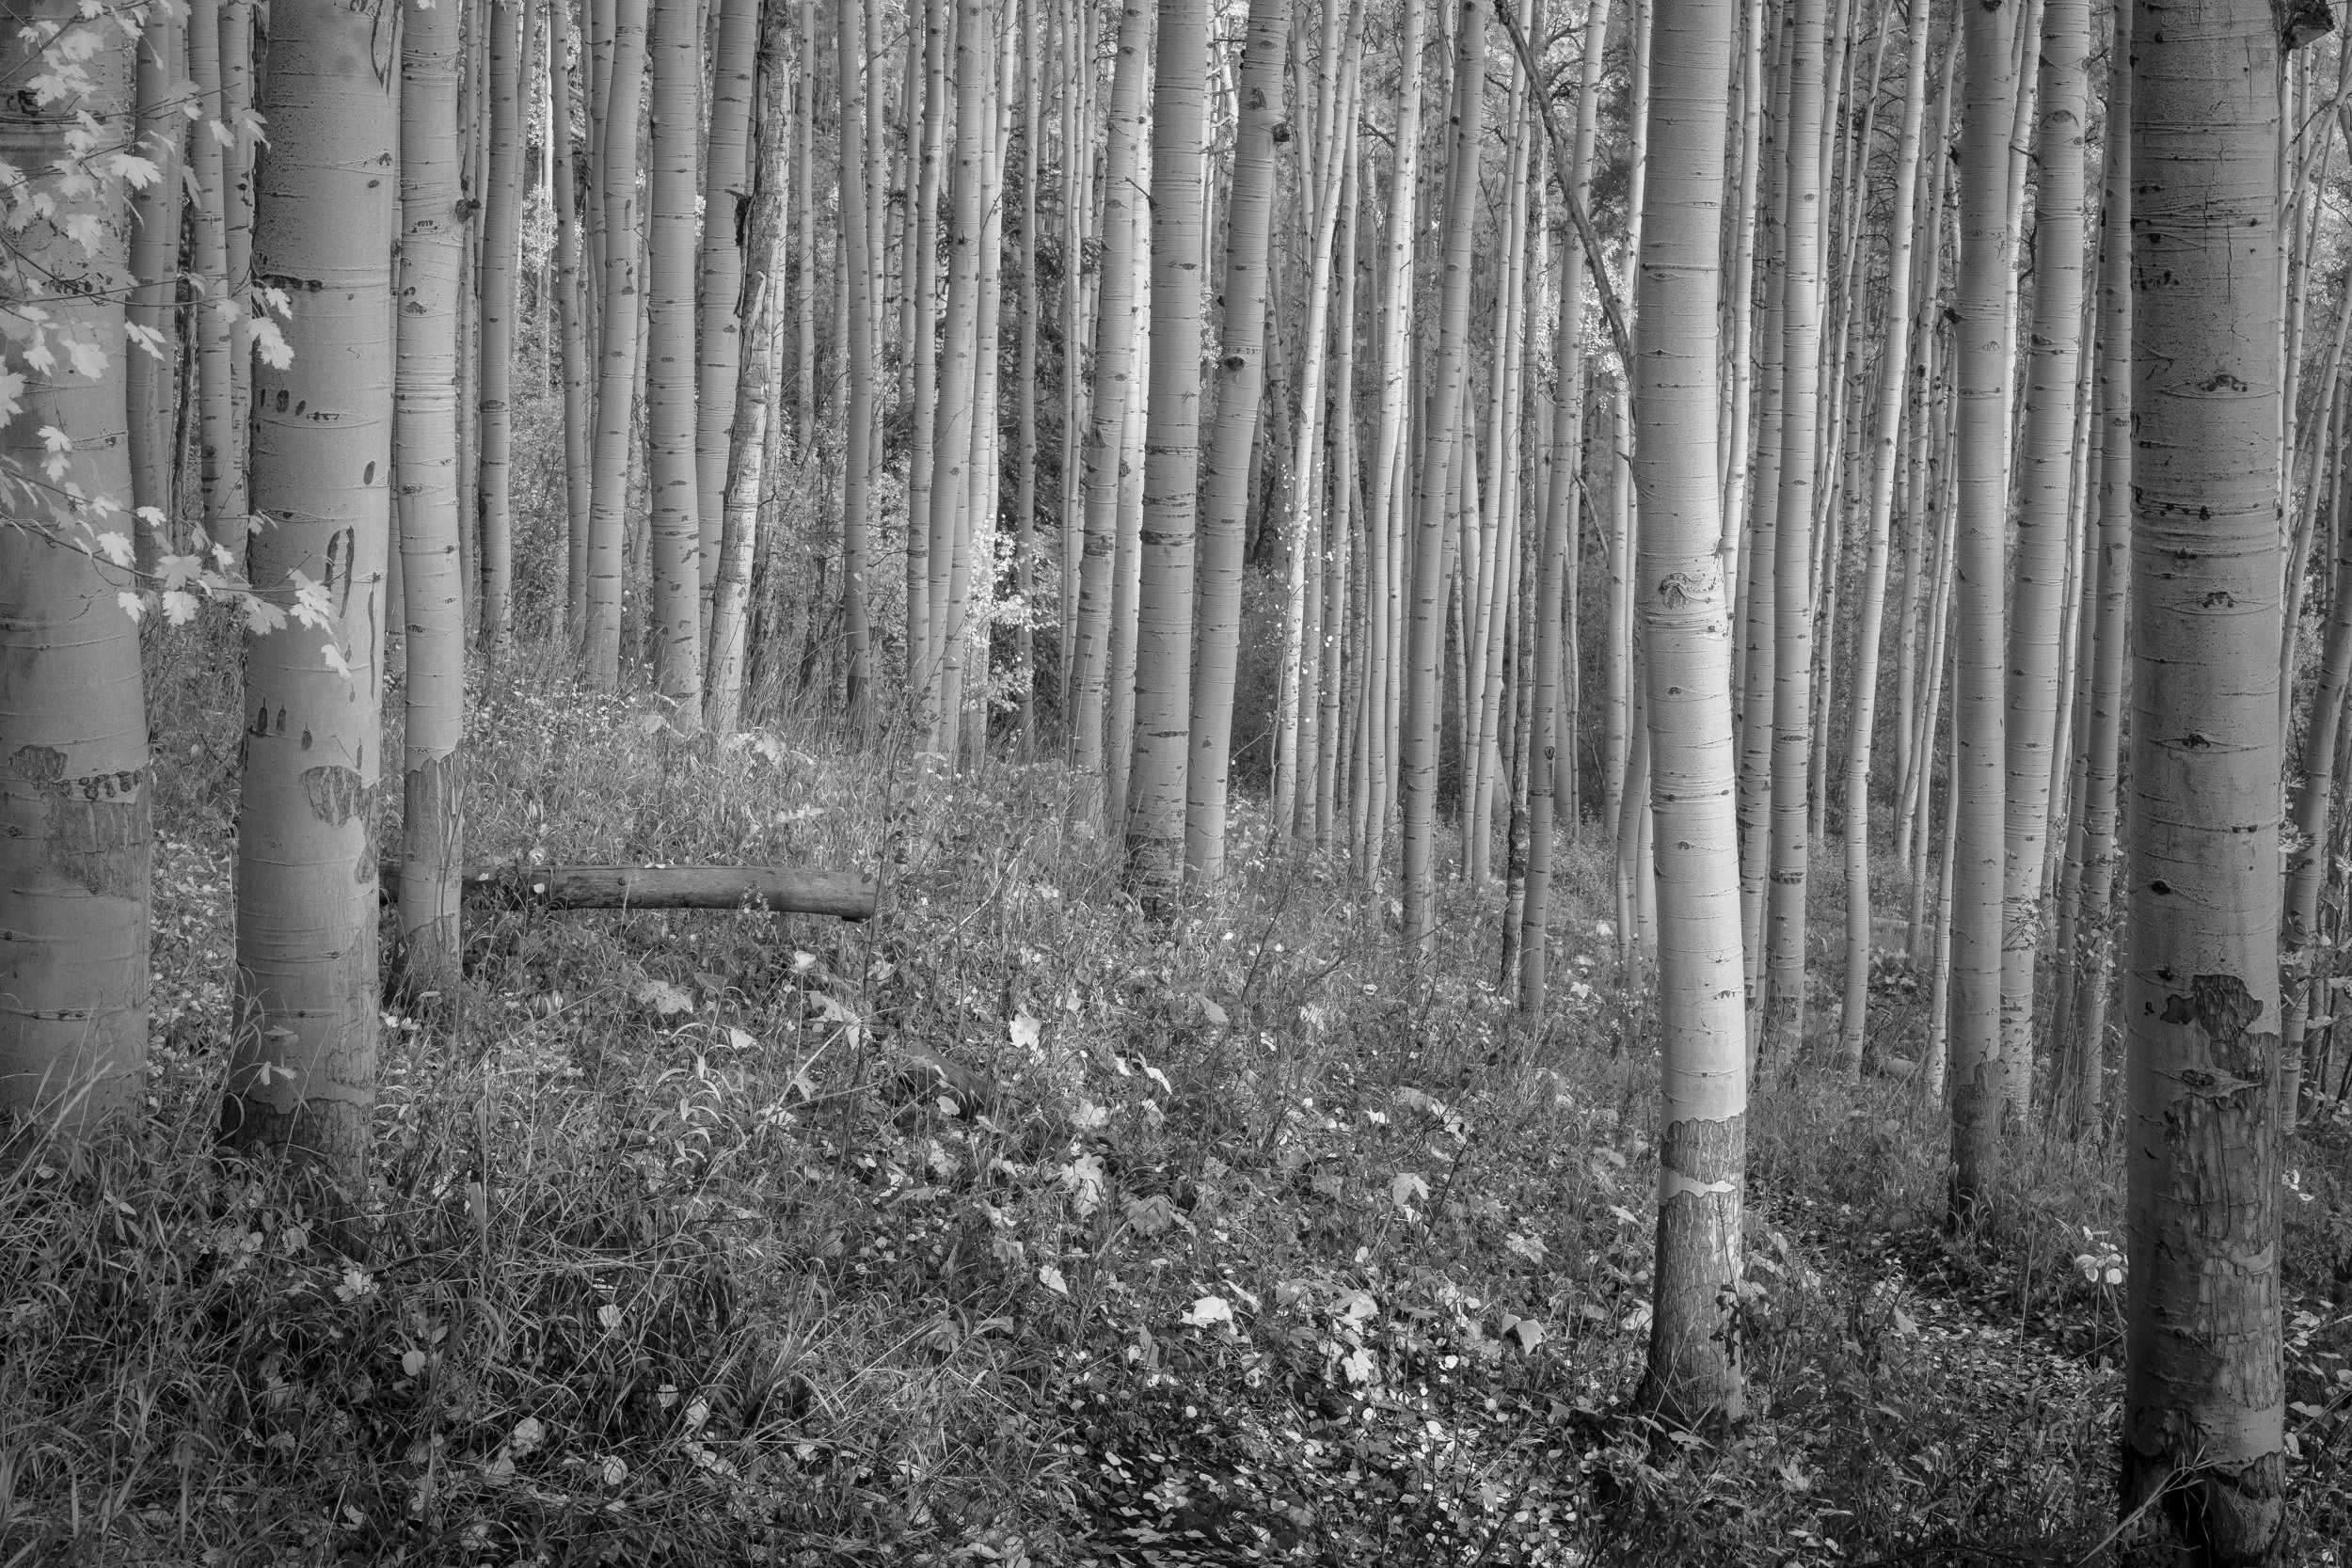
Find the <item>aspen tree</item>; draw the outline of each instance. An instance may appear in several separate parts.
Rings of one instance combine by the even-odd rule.
[[[1300,402],[1290,467],[1295,480],[1287,525],[1288,566],[1277,721],[1276,774],[1271,817],[1277,834],[1293,834],[1299,803],[1303,718],[1311,699],[1305,689],[1311,663],[1307,634],[1309,580],[1319,580],[1321,504],[1317,479],[1322,450],[1332,270],[1338,211],[1342,117],[1346,114],[1353,58],[1360,42],[1360,0],[1325,0],[1313,164],[1306,178],[1311,207]]]
[[[140,153],[157,164],[157,177],[132,192],[133,229],[128,265],[133,283],[127,318],[141,339],[127,344],[128,449],[132,476],[128,499],[133,509],[164,514],[165,527],[140,515],[135,543],[143,570],[152,567],[175,518],[177,453],[173,435],[181,335],[177,304],[187,122],[180,102],[186,81],[185,8],[150,7],[136,48],[135,95]]]
[[[1061,376],[1061,496],[1057,514],[1061,565],[1058,600],[1057,697],[1067,752],[1074,725],[1073,691],[1085,520],[1081,458],[1086,433],[1084,385],[1079,372],[1086,318],[1084,244],[1091,164],[1091,141],[1082,111],[1093,70],[1088,41],[1091,35],[1092,8],[1070,0],[1055,7],[1060,65],[1059,193],[1061,204],[1060,317],[1063,350]]]
[[[483,205],[479,389],[479,483],[483,554],[481,634],[485,647],[495,658],[510,650],[513,559],[511,368],[516,345],[515,314],[518,307],[522,80],[522,7],[518,0],[492,0],[478,9],[489,28],[489,176]]]
[[[1322,694],[1316,769],[1314,844],[1319,851],[1332,847],[1346,736],[1347,622],[1354,566],[1353,534],[1359,498],[1354,415],[1357,240],[1360,200],[1359,139],[1353,109],[1361,47],[1351,54],[1350,106],[1342,155],[1338,292],[1332,377],[1334,415],[1330,462],[1330,502],[1327,515],[1327,558],[1323,585]]]
[[[1136,708],[1129,792],[1123,805],[1129,875],[1148,899],[1164,897],[1180,879],[1183,862],[1198,499],[1203,186],[1202,129],[1209,28],[1207,0],[1160,0],[1154,70],[1151,260],[1151,380],[1145,441],[1144,506],[1140,540]]]
[[[2058,716],[2062,592],[2066,572],[2083,297],[2084,139],[2087,126],[2089,0],[2042,0],[2040,41],[2039,170],[2034,247],[2034,312],[2023,436],[2023,498],[2010,584],[2004,705],[2004,901],[1999,1062],[2004,1120],[2016,1114],[2028,1095],[2034,1031],[2035,975],[2051,792],[2053,730]]]
[[[1648,150],[1659,166],[1645,185],[1633,372],[1642,428],[1633,446],[1642,513],[1636,601],[1643,625],[1652,793],[1657,818],[1661,1035],[1664,1088],[1654,1306],[1644,1401],[1679,1423],[1736,1421],[1743,1407],[1732,1306],[1740,1297],[1745,1084],[1741,942],[1730,702],[1730,601],[1719,554],[1722,496],[1715,461],[1690,449],[1716,432],[1717,343],[1725,109],[1723,73],[1738,15],[1734,0],[1695,0],[1665,9],[1652,34]]]
[[[1092,377],[1089,402],[1089,430],[1085,450],[1086,502],[1073,695],[1071,764],[1085,780],[1104,775],[1106,741],[1106,686],[1112,628],[1120,482],[1128,464],[1124,435],[1136,374],[1136,216],[1152,17],[1143,0],[1126,0],[1121,8],[1106,146]],[[1099,807],[1106,816],[1124,805],[1105,794]]]
[[[549,92],[556,218],[554,281],[557,297],[557,325],[561,335],[566,557],[564,630],[575,641],[582,630],[587,572],[593,437],[585,304],[582,290],[578,182],[573,141],[574,103],[568,59],[569,0],[548,0],[551,20]]]
[[[1883,341],[1879,397],[1871,445],[1871,485],[1865,582],[1851,665],[1853,683],[1849,720],[1845,809],[1846,969],[1840,1058],[1849,1074],[1860,1069],[1867,1012],[1872,907],[1868,853],[1870,768],[1891,518],[1910,356],[1908,295],[1915,265],[1913,219],[1921,145],[1931,15],[1928,0],[1907,0],[1904,110],[1896,158],[1896,186],[1890,214],[1887,325]]]
[[[46,366],[11,355],[23,373],[18,407],[0,432],[16,493],[0,531],[0,1112],[59,1114],[74,1124],[130,1108],[140,1090],[147,1046],[151,832],[148,736],[136,622],[121,601],[135,590],[129,540],[103,541],[123,520],[99,512],[87,497],[127,501],[134,474],[121,433],[129,411],[123,366],[124,306],[112,285],[128,264],[132,236],[128,184],[86,166],[87,129],[132,114],[135,71],[131,35],[60,0],[17,0],[7,8],[0,54],[18,89],[0,126],[0,160],[24,174],[7,195],[9,250],[0,268],[14,299],[41,298],[52,343],[76,345]],[[72,82],[47,57],[53,46],[75,61]],[[84,346],[101,351],[86,374]]]
[[[2007,194],[2008,139],[2016,93],[2017,6],[1963,7],[1967,65],[1960,167],[1961,233],[1958,282],[1952,308],[1956,350],[1958,510],[1955,516],[1955,668],[1949,808],[1955,818],[1949,934],[1951,1172],[1950,1207],[1953,1223],[1969,1223],[1997,1169],[2006,1090],[1999,1013],[2002,930],[2003,713],[2004,606],[2008,419],[2010,211]]]
[[[746,297],[744,237],[753,180],[748,154],[760,27],[760,0],[711,0],[714,24],[708,82],[707,127],[702,164],[703,194],[696,369],[695,488],[700,510],[699,575],[704,636],[708,637],[724,524],[734,419],[746,328],[739,309]],[[765,394],[755,404],[765,420]]]
[[[1574,795],[1558,789],[1559,777],[1575,769],[1575,727],[1560,723],[1562,689],[1570,684],[1575,644],[1563,620],[1574,612],[1569,579],[1577,541],[1579,462],[1582,438],[1581,316],[1587,255],[1572,227],[1559,237],[1560,282],[1554,360],[1557,380],[1549,441],[1549,467],[1535,606],[1536,630],[1533,747],[1540,762],[1531,769],[1529,787],[1529,857],[1521,906],[1518,1007],[1528,1016],[1542,1017],[1546,996],[1549,900],[1555,818],[1575,813]],[[1597,129],[1597,108],[1610,0],[1590,0],[1584,24],[1577,125],[1568,157],[1554,164],[1565,202],[1582,203],[1586,198]]]
[[[908,697],[918,704],[928,674],[930,643],[936,633],[930,616],[930,499],[933,482],[938,357],[937,228],[942,158],[949,112],[946,93],[946,34],[950,0],[922,0],[924,103],[920,129],[922,139],[908,289],[912,297],[913,423],[908,484],[905,674]]]
[[[257,372],[253,502],[274,523],[252,539],[252,580],[263,586],[308,580],[294,621],[246,642],[244,751],[236,876],[238,1032],[230,1062],[222,1132],[234,1143],[277,1145],[325,1165],[356,1200],[369,1144],[378,1039],[376,800],[380,757],[380,635],[394,403],[390,258],[398,127],[395,72],[376,67],[384,23],[368,8],[284,5],[275,9],[262,104],[273,145],[257,191],[256,275],[297,302],[284,333],[291,358]]]
[[[646,385],[653,574],[648,605],[657,691],[672,722],[690,732],[700,726],[703,706],[699,600],[701,520],[695,463],[695,218],[699,27],[693,0],[654,0],[652,55],[652,162],[646,250],[648,286]]]
[[[1134,727],[1144,464],[1138,460],[1124,465],[1119,480],[1115,523],[1115,546],[1108,638],[1108,684],[1103,727],[1104,823],[1112,828],[1122,820],[1116,804],[1128,800]],[[1123,450],[1141,454],[1147,404],[1142,397],[1129,398],[1121,440]],[[1133,351],[1139,382],[1148,385],[1150,340],[1140,321]],[[1138,274],[1149,260],[1148,244],[1138,242],[1133,249]],[[1138,294],[1148,289],[1148,280],[1140,276],[1135,281]]]
[[[989,639],[994,595],[1001,464],[1000,382],[1002,294],[1002,176],[1010,136],[1009,108],[999,86],[1010,76],[1012,28],[998,32],[992,23],[982,37],[983,49],[976,55],[981,71],[979,209],[972,334],[975,349],[968,490],[956,516],[941,664],[942,753],[953,756],[960,733],[977,758],[987,739]],[[977,701],[965,702],[967,677]]]
[[[799,76],[802,86],[800,139],[795,150],[794,198],[799,208],[792,233],[797,245],[794,321],[797,325],[797,345],[794,356],[797,454],[804,465],[815,452],[818,442],[817,425],[815,297],[818,235],[815,163],[818,124],[817,102],[822,76],[818,61],[818,0],[800,0]]]
[[[1787,149],[1788,160],[1780,315],[1784,353],[1777,514],[1772,569],[1773,627],[1770,872],[1765,1010],[1759,1054],[1798,1050],[1804,1029],[1807,786],[1812,734],[1811,520],[1816,504],[1820,331],[1820,181],[1818,150],[1821,131],[1822,0],[1794,0]]]
[[[1454,448],[1459,439],[1464,391],[1483,107],[1486,11],[1479,0],[1461,0],[1454,38],[1455,99],[1451,119],[1451,177],[1440,240],[1443,270],[1430,401],[1414,510],[1409,652],[1405,670],[1405,713],[1401,736],[1405,941],[1417,962],[1434,933],[1433,854],[1436,822],[1440,656],[1445,616],[1443,550]]]
[[[1023,157],[1021,185],[1019,271],[1021,293],[1015,382],[1016,400],[1014,540],[1012,553],[1012,590],[1018,613],[1014,630],[1014,673],[1017,726],[1025,759],[1033,753],[1035,722],[1033,580],[1034,530],[1037,502],[1038,318],[1043,303],[1037,277],[1041,111],[1037,0],[1024,0],[1018,42]]]
[[[2277,239],[2278,24],[2267,8],[2195,0],[2134,36],[2131,169],[2135,309],[2129,952],[2122,1008],[2128,1044],[2122,1139],[2127,1166],[2125,1366],[2119,1506],[2140,1532],[2205,1563],[2278,1563],[2284,1522],[2283,1378],[2278,1243],[2279,784],[2281,765],[2274,661],[2280,589],[2278,508],[2280,278],[2269,261]]]
[[[1719,459],[1724,495],[1724,557],[1725,580],[1737,610],[1751,458],[1757,213],[1763,149],[1765,33],[1772,0],[1746,0],[1744,33],[1735,56],[1740,75],[1740,163],[1736,205],[1731,215],[1731,266],[1724,291],[1729,309],[1728,394],[1724,399],[1723,438]],[[1736,638],[1734,689],[1738,691]]]
[[[197,300],[190,315],[196,344],[199,449],[205,530],[214,539],[230,539],[244,513],[238,455],[241,445],[232,409],[231,321],[242,306],[231,294],[226,234],[229,199],[222,132],[227,126],[220,61],[220,16],[218,0],[189,0],[187,27],[190,76],[202,115],[188,138],[193,187],[189,278]]]
[[[402,959],[418,990],[440,988],[454,977],[458,953],[464,791],[464,598],[460,582],[456,350],[461,260],[468,234],[459,173],[456,103],[461,39],[457,7],[439,5],[406,15],[402,30],[399,295],[393,451],[406,652],[399,903]]]
[[[846,705],[852,728],[862,735],[870,720],[871,657],[866,586],[877,363],[880,350],[874,340],[876,259],[872,256],[866,172],[864,100],[867,62],[857,58],[866,7],[879,0],[840,0],[836,9],[840,161],[839,195],[849,311],[846,373],[849,392],[844,418],[842,626],[848,661]]]
[[[2281,926],[2288,976],[2283,996],[2280,1108],[2282,1128],[2292,1131],[2299,1118],[2307,1022],[2312,1009],[2322,1010],[2328,981],[2316,974],[2306,979],[2314,948],[2324,941],[2320,924],[2320,899],[2326,877],[2333,816],[2333,794],[2345,691],[2352,683],[2352,507],[2344,507],[2345,490],[2340,478],[2336,495],[2334,590],[2301,748],[2299,780],[2290,789],[2294,832],[2287,859]],[[2296,983],[2310,985],[2310,1003],[2294,993]]]
[[[631,419],[638,369],[637,158],[634,130],[642,99],[646,54],[646,0],[613,0],[610,74],[604,114],[591,120],[604,137],[596,166],[604,249],[591,506],[581,649],[587,675],[594,685],[609,689],[618,685],[628,476],[633,437]],[[626,135],[615,134],[616,123],[633,128]]]
[[[1922,521],[1934,508],[1927,478],[1928,459],[1941,425],[1932,404],[1939,359],[1936,323],[1941,291],[1943,218],[1947,174],[1950,116],[1959,49],[1956,37],[1948,36],[1942,65],[1934,130],[1925,144],[1928,182],[1921,198],[1927,241],[1919,282],[1909,306],[1914,317],[1911,401],[1915,404],[1905,477],[1905,565],[1898,617],[1894,748],[1898,762],[1896,858],[1900,864],[1911,863],[1912,801],[1917,785],[1915,721],[1919,705],[1917,658],[1922,626],[1919,618],[1929,533]]]
[[[1506,73],[1510,82],[1504,123],[1515,130],[1506,174],[1506,210],[1490,369],[1489,416],[1484,470],[1489,477],[1480,508],[1481,564],[1466,708],[1470,709],[1468,794],[1464,811],[1465,876],[1474,888],[1489,881],[1504,674],[1502,643],[1517,562],[1518,396],[1522,371],[1519,318],[1523,309],[1528,160],[1536,139],[1526,132],[1525,87],[1514,57]]]
[[[951,704],[947,679],[950,642],[963,628],[949,622],[958,535],[977,483],[972,461],[978,372],[983,158],[992,136],[985,103],[986,82],[993,68],[990,11],[985,0],[957,0],[954,165],[950,196],[948,293],[938,380],[929,513],[927,642],[914,693],[930,751],[952,758],[960,714]]]
[[[790,14],[786,7],[771,6],[762,12],[755,92],[757,106],[742,257],[745,262],[738,340],[751,350],[739,359],[730,438],[719,574],[713,596],[705,722],[715,733],[731,733],[739,721],[755,557],[763,546],[760,499],[774,427],[775,363],[770,349],[776,337],[786,161],[781,154],[792,139],[788,51]]]
[[[223,147],[223,250],[226,290],[222,313],[229,330],[230,456],[226,467],[229,515],[242,516],[250,511],[248,483],[253,358],[251,323],[255,219],[254,176],[256,152],[254,41],[255,0],[219,0],[220,116],[230,138]]]
[[[1382,273],[1378,410],[1367,509],[1369,527],[1381,532],[1376,611],[1385,619],[1379,639],[1382,683],[1371,733],[1375,756],[1368,770],[1372,795],[1365,804],[1365,841],[1358,859],[1367,881],[1376,874],[1400,759],[1394,714],[1401,705],[1404,666],[1400,630],[1409,589],[1407,558],[1397,546],[1406,502],[1403,481],[1410,428],[1407,399],[1412,373],[1411,303],[1414,292],[1416,223],[1419,207],[1422,74],[1428,14],[1422,6],[1402,8],[1397,120],[1386,230],[1380,247]]]
[[[1763,132],[1767,192],[1758,215],[1765,231],[1756,244],[1762,266],[1764,316],[1758,332],[1762,347],[1756,371],[1761,393],[1756,441],[1756,462],[1746,530],[1740,607],[1740,646],[1734,662],[1739,687],[1738,720],[1743,943],[1746,954],[1751,1053],[1761,1044],[1767,994],[1765,964],[1772,825],[1773,719],[1776,604],[1773,584],[1779,527],[1787,346],[1782,315],[1788,268],[1786,236],[1792,166],[1788,129],[1794,73],[1788,66],[1796,28],[1793,0],[1782,6],[1771,80],[1775,97]]]
[[[1243,581],[1249,456],[1258,430],[1263,388],[1269,237],[1275,189],[1275,134],[1286,116],[1284,62],[1290,24],[1290,0],[1252,0],[1241,66],[1241,103],[1229,196],[1220,353],[1216,361],[1216,400],[1199,517],[1200,596],[1197,671],[1190,696],[1184,859],[1187,880],[1213,886],[1223,875]]]

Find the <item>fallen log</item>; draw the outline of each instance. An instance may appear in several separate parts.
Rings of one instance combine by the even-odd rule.
[[[748,908],[774,912],[827,915],[850,921],[869,920],[877,910],[877,882],[860,872],[781,866],[644,866],[508,864],[468,868],[461,876],[464,897],[469,902],[510,908],[530,905],[561,910],[725,910]],[[397,898],[398,864],[387,862],[380,870],[386,898]]]

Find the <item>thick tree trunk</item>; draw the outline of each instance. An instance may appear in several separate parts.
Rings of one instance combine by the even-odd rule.
[[[1733,1311],[1740,1297],[1745,1090],[1741,942],[1730,694],[1730,601],[1719,554],[1722,493],[1710,443],[1717,434],[1719,254],[1725,122],[1723,71],[1738,17],[1734,0],[1694,0],[1673,9],[1653,32],[1648,147],[1659,166],[1647,185],[1637,313],[1635,467],[1643,520],[1636,598],[1646,657],[1646,711],[1657,844],[1661,1031],[1663,1079],[1655,1302],[1644,1400],[1675,1422],[1711,1425],[1737,1420],[1743,1407]]]
[[[2128,1176],[2125,1386],[2119,1506],[2140,1528],[2200,1562],[2277,1564],[2284,1524],[2283,1380],[2279,1268],[2278,955],[2280,741],[2274,679],[2281,566],[2277,507],[2279,279],[2271,264],[2277,225],[2278,36],[2271,9],[2220,0],[2192,0],[2134,37],[2132,183],[2135,241],[2133,626],[2129,963],[2122,1009],[2129,1048],[2122,1138]]]
[[[291,360],[259,372],[253,501],[278,523],[252,539],[253,581],[274,594],[298,571],[324,593],[323,614],[247,639],[237,878],[238,1026],[222,1129],[233,1143],[276,1145],[326,1166],[356,1201],[369,1147],[378,1042],[376,817],[380,742],[382,589],[390,498],[394,306],[389,261],[399,119],[394,72],[375,68],[379,22],[367,9],[298,5],[276,9],[262,110],[273,138],[258,193],[256,274],[296,302],[285,331]]]
[[[72,1126],[135,1104],[147,1051],[151,821],[148,742],[136,621],[121,601],[137,588],[124,517],[100,514],[63,487],[122,503],[132,493],[130,452],[117,437],[129,413],[121,357],[124,309],[112,282],[128,264],[132,235],[128,186],[117,177],[92,178],[73,150],[83,115],[111,122],[132,113],[135,70],[131,40],[107,17],[87,19],[65,0],[17,0],[7,8],[0,49],[13,82],[56,76],[36,29],[60,29],[47,46],[72,63],[85,90],[46,98],[25,87],[0,124],[0,160],[25,174],[9,196],[13,263],[39,278],[52,329],[106,349],[96,374],[83,374],[71,356],[45,371],[24,361],[19,408],[0,431],[0,452],[11,473],[46,473],[57,489],[22,485],[0,530],[0,1112],[55,1114]],[[43,433],[60,431],[73,445],[53,454]]]

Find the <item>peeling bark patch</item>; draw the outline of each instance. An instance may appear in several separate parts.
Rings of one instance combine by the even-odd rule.
[[[372,794],[356,771],[341,766],[330,765],[306,769],[302,775],[303,787],[313,816],[332,827],[343,827],[355,816],[370,812]]]
[[[64,777],[65,754],[57,749],[40,745],[26,745],[11,754],[8,760],[8,768],[11,773],[39,786],[51,785]]]
[[[2239,977],[2230,974],[2194,975],[2187,994],[2169,993],[2160,1020],[2172,1025],[2194,1024],[2205,1034],[2220,1065],[2249,1086],[2265,1083],[2278,1038],[2275,1033],[2253,1034],[2251,1026],[2263,1013],[2264,1004],[2253,996]],[[2183,1072],[2183,1080],[2198,1087],[2212,1087],[2212,1076],[2192,1069]]]
[[[151,838],[149,810],[145,800],[103,800],[59,798],[48,809],[46,859],[51,867],[95,896],[144,899],[149,884]]]

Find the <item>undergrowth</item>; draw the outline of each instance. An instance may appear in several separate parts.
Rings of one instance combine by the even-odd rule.
[[[1549,1014],[1531,1028],[1495,986],[1497,896],[1447,887],[1441,941],[1417,976],[1399,967],[1389,905],[1326,859],[1268,852],[1262,815],[1240,808],[1232,889],[1147,924],[1057,766],[992,761],[950,783],[887,742],[852,753],[818,728],[780,721],[727,745],[686,737],[527,658],[474,692],[470,850],[479,859],[858,864],[880,873],[883,915],[866,927],[749,913],[469,913],[464,980],[448,995],[389,990],[377,1150],[358,1247],[330,1245],[326,1196],[301,1171],[224,1158],[210,1140],[227,1030],[236,747],[233,651],[168,632],[151,650],[159,787],[154,1074],[145,1117],[78,1149],[19,1130],[0,1184],[0,1563],[2052,1563],[2086,1560],[2112,1524],[2120,1170],[2110,1150],[2025,1134],[1985,1231],[1965,1245],[1941,1235],[1942,1117],[1904,1078],[1843,1085],[1823,1062],[1767,1063],[1749,1125],[1748,1419],[1720,1440],[1661,1432],[1634,1413],[1652,1249],[1656,1053],[1615,981],[1605,864],[1590,847],[1566,851]],[[2340,1126],[2298,1147],[2287,1236],[2299,1559],[2325,1563],[2346,1534],[2346,1159]],[[1915,979],[1889,955],[1874,1061],[1917,1025]]]

